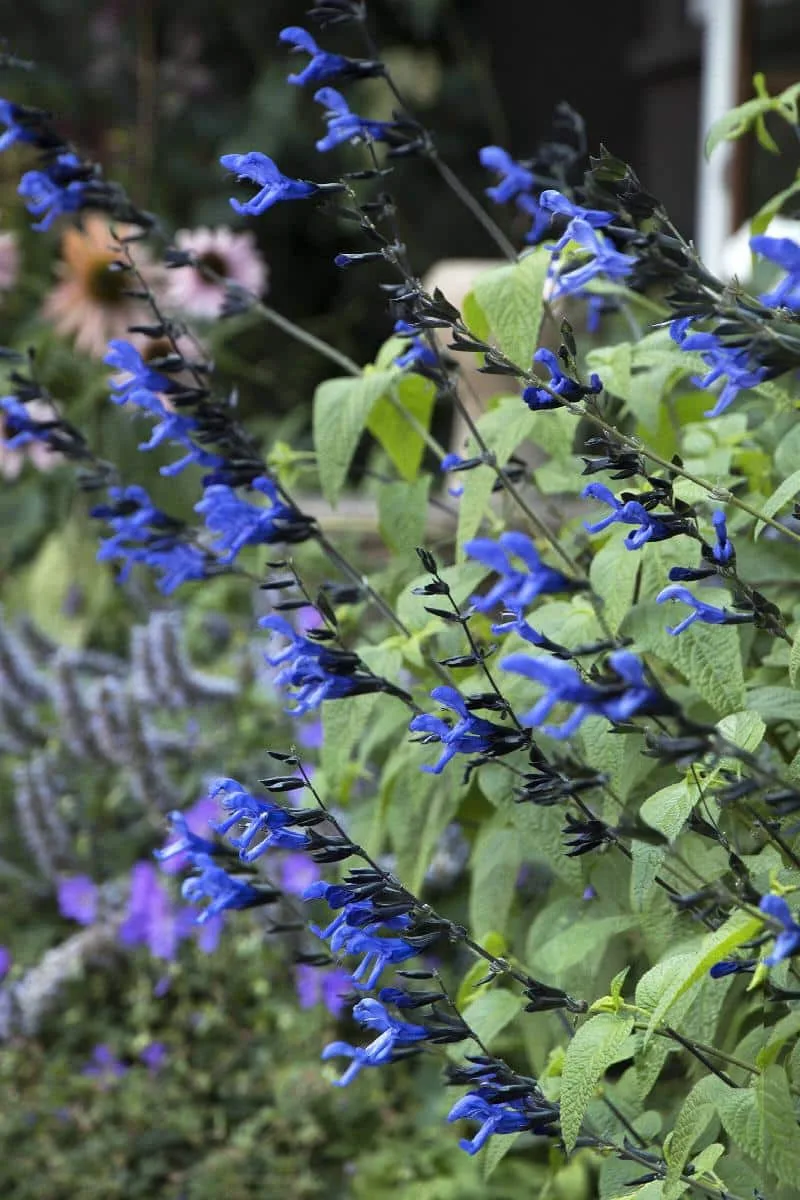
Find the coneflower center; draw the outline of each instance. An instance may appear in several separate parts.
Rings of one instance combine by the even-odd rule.
[[[100,304],[111,306],[121,304],[125,301],[124,291],[129,282],[128,276],[125,271],[112,270],[110,260],[98,260],[90,269],[87,275],[87,290],[90,296]]]
[[[197,262],[199,272],[203,278],[213,281],[214,275],[225,279],[228,274],[228,264],[224,258],[218,253],[214,251],[210,251],[198,257]]]

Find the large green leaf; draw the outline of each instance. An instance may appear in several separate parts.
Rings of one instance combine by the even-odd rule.
[[[671,1007],[717,963],[728,957],[733,950],[759,933],[763,927],[763,921],[743,910],[734,912],[720,928],[702,938],[692,949],[673,956],[667,960],[669,971],[659,998],[651,1017],[647,1038],[661,1022]],[[663,975],[665,963],[656,965],[648,975],[658,970]]]
[[[431,381],[412,373],[395,374],[395,380],[378,398],[371,410],[366,423],[366,428],[384,449],[401,476],[410,483],[417,477],[425,447],[424,439],[403,414],[408,413],[425,431],[429,428],[436,397],[436,389]]]
[[[790,1091],[785,1071],[782,1067],[773,1065],[766,1068],[751,1089],[726,1089],[718,1094],[717,1106],[725,1129],[737,1145],[785,1184],[795,1187],[800,1177],[800,1136],[793,1098]]]
[[[463,1014],[465,1020],[485,1045],[489,1046],[509,1023],[520,1013],[523,1005],[523,998],[515,995],[511,992],[497,987],[479,993],[464,1009]]]
[[[664,787],[644,801],[640,809],[640,816],[645,823],[662,833],[672,842],[677,838],[699,797],[697,787],[690,787],[685,779]]]
[[[577,1031],[567,1047],[562,1079],[561,1100],[561,1120],[563,1140],[568,1153],[574,1148],[589,1104],[593,1097],[597,1086],[609,1065],[617,1059],[618,1053],[630,1035],[634,1022],[633,1016],[608,1013],[600,1013],[584,1023]]]
[[[422,545],[424,540],[431,477],[426,475],[418,478],[413,482],[398,481],[381,485],[378,494],[379,524],[381,535],[386,545],[396,552],[413,554],[415,547]]]
[[[517,263],[492,269],[479,276],[473,287],[473,295],[486,318],[489,327],[503,353],[513,362],[525,370],[529,370],[538,342],[543,310],[543,292],[551,255],[545,247],[540,247],[522,257]]]
[[[472,856],[472,871],[469,906],[469,920],[473,936],[481,937],[492,930],[505,929],[516,889],[517,877],[522,860],[522,852],[519,836],[516,830],[507,826],[504,817],[483,827],[476,841]]]
[[[772,518],[787,504],[800,492],[800,467],[783,481],[775,491],[761,506],[762,513],[767,517]],[[765,521],[758,520],[754,530],[754,537],[757,538],[765,527]]]
[[[321,487],[327,501],[335,505],[343,487],[356,449],[375,405],[380,397],[397,379],[397,371],[376,371],[368,368],[361,376],[348,376],[327,380],[316,388],[313,403],[313,435]]]
[[[668,1167],[664,1189],[664,1200],[678,1200],[688,1186],[680,1181],[692,1147],[702,1134],[716,1112],[718,1098],[722,1090],[727,1090],[725,1083],[716,1076],[705,1076],[691,1089],[678,1115],[665,1152]]]

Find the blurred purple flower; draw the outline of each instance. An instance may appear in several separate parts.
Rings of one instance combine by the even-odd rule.
[[[131,875],[131,887],[126,918],[120,927],[119,933],[120,941],[126,946],[146,945],[155,957],[171,960],[175,957],[180,937],[192,928],[186,920],[181,921],[181,914],[177,913],[168,893],[160,881],[157,869],[150,862],[139,862],[134,865]]]
[[[302,896],[306,888],[321,878],[320,867],[303,853],[289,853],[284,857],[282,865],[281,886],[284,891],[292,895]]]
[[[0,980],[3,979],[10,969],[12,962],[12,956],[10,950],[6,947],[0,945]]]
[[[190,831],[199,837],[209,839],[213,836],[209,826],[209,822],[218,815],[218,805],[213,796],[205,795],[185,811],[183,815]],[[191,865],[191,858],[185,853],[179,853],[165,859],[159,859],[161,872],[165,874],[176,874],[185,870]],[[168,843],[174,841],[172,834],[168,839]]]
[[[60,914],[83,925],[92,925],[97,918],[98,890],[92,879],[85,875],[77,875],[62,878],[59,882],[57,896]]]
[[[344,996],[352,990],[352,976],[341,967],[325,970],[305,964],[300,964],[296,967],[295,976],[296,991],[301,1009],[308,1009],[323,1003],[332,1016],[339,1017],[345,1006]]]
[[[99,1044],[95,1046],[88,1064],[81,1071],[81,1075],[98,1078],[106,1086],[116,1078],[120,1077],[126,1073],[127,1069],[116,1057],[107,1044]]]
[[[160,1042],[154,1041],[145,1046],[139,1055],[141,1060],[153,1074],[157,1073],[165,1064],[168,1054],[166,1046]]]

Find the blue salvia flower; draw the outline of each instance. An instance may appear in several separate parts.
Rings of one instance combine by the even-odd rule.
[[[35,231],[46,231],[58,216],[77,211],[84,205],[86,182],[84,178],[76,178],[76,167],[80,171],[82,164],[72,152],[59,155],[43,169],[28,171],[23,175],[18,188],[18,193],[24,200],[29,213],[42,219],[31,226]]]
[[[786,276],[770,291],[759,296],[760,302],[771,307],[788,307],[794,309],[800,308],[800,245],[788,238],[777,238],[762,235],[750,238],[750,246],[753,251],[777,265],[787,272]]]
[[[220,163],[225,169],[235,173],[240,181],[246,180],[257,185],[260,189],[254,197],[243,203],[234,198],[230,199],[231,208],[241,215],[258,216],[279,201],[309,198],[322,190],[322,186],[309,181],[293,179],[282,174],[272,159],[256,151],[243,154],[229,154],[221,156]]]
[[[448,1123],[464,1119],[478,1122],[481,1126],[472,1139],[460,1139],[459,1144],[461,1148],[471,1155],[477,1154],[493,1134],[507,1134],[522,1131],[530,1127],[530,1120],[522,1108],[524,1102],[520,1099],[508,1100],[495,1093],[488,1095],[488,1089],[481,1088],[477,1092],[469,1093],[456,1102],[448,1115]]]
[[[18,141],[33,144],[38,144],[40,134],[37,121],[28,119],[40,116],[37,110],[29,110],[24,107],[0,98],[0,122],[6,126],[6,130],[0,139],[0,154]]]
[[[538,200],[533,195],[519,194],[516,200],[517,207],[531,218],[532,224],[525,236],[525,241],[529,244],[538,244],[548,231],[551,224],[551,214],[541,206]]]
[[[151,368],[143,359],[139,351],[128,341],[121,339],[114,339],[109,342],[109,349],[103,360],[105,364],[114,369],[124,373],[122,377],[109,381],[112,392],[111,399],[119,405],[126,403],[133,393],[139,390],[167,394],[178,390],[178,385],[167,376]]]
[[[368,897],[354,887],[317,881],[303,892],[304,900],[325,899],[331,908],[341,910],[325,929],[311,924],[312,931],[323,940],[329,941],[332,953],[339,957],[346,955],[361,956],[361,961],[351,975],[355,986],[365,989],[374,988],[386,966],[400,964],[416,956],[439,935],[435,933],[423,937],[407,935],[412,923],[409,911],[413,905],[404,898],[399,905],[392,905],[392,915],[388,916]]]
[[[572,713],[561,726],[544,726],[543,731],[556,739],[564,739],[572,735],[587,717],[595,715],[616,722],[626,721],[635,714],[660,708],[661,696],[646,681],[643,665],[634,654],[618,650],[609,656],[609,662],[618,680],[607,685],[597,685],[587,682],[570,663],[520,654],[511,655],[500,664],[502,668],[522,675],[544,686],[547,690],[530,711],[520,717],[522,724],[539,727],[558,703],[575,705]]]
[[[533,362],[545,364],[551,376],[548,389],[533,384],[523,390],[522,398],[531,410],[536,411],[556,409],[563,406],[559,397],[565,401],[575,403],[588,394],[599,394],[602,390],[602,382],[597,374],[591,374],[589,385],[585,386],[577,382],[564,373],[556,355],[549,349],[542,347],[535,352]]]
[[[635,265],[637,259],[616,250],[610,242],[600,237],[588,221],[582,218],[575,218],[570,223],[559,245],[574,242],[591,257],[585,264],[559,271],[557,278],[557,295],[577,294],[596,278],[603,276],[612,280],[625,280]]]
[[[465,553],[497,573],[501,577],[486,595],[472,595],[471,602],[478,611],[485,612],[500,604],[515,613],[520,613],[542,594],[574,590],[576,584],[556,570],[542,563],[535,545],[529,537],[517,532],[505,532],[496,542],[483,538],[474,539],[464,544]],[[521,559],[527,569],[523,572],[512,565],[511,556]]]
[[[379,1001],[368,998],[358,1002],[353,1009],[353,1017],[362,1026],[378,1031],[378,1036],[367,1047],[355,1047],[343,1041],[332,1042],[324,1050],[321,1057],[325,1061],[337,1057],[344,1057],[351,1060],[351,1064],[335,1085],[344,1087],[354,1080],[363,1068],[384,1065],[393,1062],[397,1056],[397,1049],[411,1047],[426,1039],[429,1032],[423,1027],[391,1017]]]
[[[255,797],[234,779],[227,778],[216,781],[210,789],[210,793],[230,815],[219,822],[212,822],[212,827],[222,835],[227,835],[235,825],[244,824],[242,835],[227,839],[239,852],[240,859],[246,863],[253,862],[269,849],[301,850],[309,847],[310,841],[307,832],[293,828],[295,818],[291,811],[267,799]]]
[[[755,387],[771,375],[769,368],[752,363],[748,347],[725,346],[716,334],[709,332],[690,332],[692,317],[675,319],[670,326],[670,336],[685,351],[697,351],[710,369],[704,377],[693,376],[691,381],[697,387],[708,388],[722,378],[725,382],[716,403],[712,409],[705,412],[706,417],[720,416],[736,398],[740,391]]]
[[[98,561],[119,561],[123,564],[118,576],[118,582],[126,582],[135,564],[141,563],[162,574],[156,585],[163,594],[169,595],[185,582],[207,578],[211,564],[203,551],[183,540],[184,526],[155,507],[144,489],[135,484],[125,488],[111,487],[109,493],[112,503],[95,507],[90,511],[93,517],[106,520],[114,531],[114,535],[102,541],[97,555]]]
[[[218,535],[214,548],[226,551],[219,561],[226,564],[233,561],[244,546],[303,541],[311,534],[310,521],[281,499],[276,485],[267,477],[259,476],[252,481],[251,488],[267,497],[271,503],[269,508],[258,507],[241,498],[233,488],[224,484],[212,484],[206,488],[203,499],[195,505],[195,510],[203,516],[207,527]]]
[[[772,952],[763,960],[766,966],[775,966],[784,959],[797,955],[800,951],[800,925],[792,917],[788,904],[784,898],[773,894],[768,894],[761,899],[759,906],[760,910],[779,922],[783,927],[782,932],[777,935]]]
[[[344,955],[362,956],[361,961],[352,974],[354,985],[369,991],[375,987],[386,966],[402,964],[420,953],[419,946],[406,941],[401,937],[379,936],[378,930],[400,922],[401,918],[392,918],[392,922],[376,922],[363,928],[356,928],[346,921],[335,931],[330,940],[331,951],[337,956]]]
[[[735,548],[728,537],[725,513],[721,510],[717,510],[712,517],[712,522],[715,530],[716,540],[711,550],[711,556],[716,563],[723,565],[731,563],[735,558]]]
[[[440,470],[444,473],[466,470],[470,469],[478,465],[483,461],[480,457],[472,460],[467,460],[455,453],[449,453],[444,456],[440,464]],[[458,483],[448,487],[448,493],[456,499],[463,495],[464,491],[464,484]]]
[[[294,707],[287,710],[294,715],[303,715],[317,708],[322,702],[371,691],[383,690],[384,680],[362,673],[360,661],[357,656],[347,652],[331,649],[296,632],[288,622],[278,615],[271,615],[259,620],[259,626],[288,638],[288,645],[276,655],[266,655],[266,661],[272,666],[283,668],[275,677],[276,684],[290,689]]]
[[[168,814],[167,818],[175,837],[164,847],[153,852],[155,858],[161,862],[165,861],[180,855],[189,855],[194,862],[198,855],[214,856],[221,853],[223,847],[193,832],[184,813],[176,809]]]
[[[724,960],[715,964],[710,968],[709,975],[715,979],[720,978],[737,973],[753,973],[756,964],[754,960]]]
[[[0,443],[12,451],[34,442],[49,444],[52,430],[58,426],[58,420],[38,420],[32,417],[27,406],[14,395],[0,397],[0,409],[3,414],[4,432],[5,436]]]
[[[314,98],[319,103],[326,107],[325,119],[328,126],[328,132],[325,137],[315,142],[318,151],[325,152],[345,143],[354,143],[367,140],[384,141],[390,131],[397,128],[397,123],[371,120],[360,117],[351,111],[344,97],[334,89],[326,87],[316,92]]]
[[[199,853],[195,858],[195,866],[200,873],[185,880],[181,889],[182,897],[191,904],[198,904],[207,899],[209,905],[197,915],[196,922],[202,925],[227,910],[241,910],[271,902],[276,898],[273,890],[256,886],[244,880],[232,876],[211,857]]]
[[[292,47],[292,51],[309,54],[310,60],[301,73],[288,75],[288,83],[300,86],[310,83],[316,84],[343,77],[356,77],[361,78],[382,73],[383,69],[382,64],[364,60],[355,60],[338,54],[322,51],[309,32],[302,28],[293,26],[282,29],[278,40]]]
[[[612,222],[614,218],[612,214],[603,210],[588,209],[571,201],[560,192],[554,189],[547,189],[540,194],[539,201],[541,207],[548,212],[567,217],[572,221],[576,219],[584,222],[593,228],[601,228]],[[564,249],[570,240],[574,240],[571,223],[565,232],[553,248],[559,252]]]
[[[411,338],[410,344],[404,352],[393,360],[395,365],[404,370],[414,370],[421,367],[429,367],[436,368],[438,364],[438,358],[435,352],[418,333],[417,328],[402,320],[398,320],[394,327],[394,333],[400,337]]]
[[[755,616],[751,613],[736,613],[724,608],[719,608],[697,599],[687,588],[675,585],[663,589],[656,598],[657,603],[663,603],[669,600],[677,600],[691,607],[693,611],[675,627],[666,627],[670,635],[676,636],[697,621],[712,624],[738,624],[752,621]]]
[[[421,769],[429,773],[440,774],[456,754],[487,754],[491,756],[508,752],[520,744],[519,739],[512,731],[477,716],[467,708],[464,698],[453,688],[445,685],[432,690],[431,697],[443,706],[452,710],[458,715],[459,719],[453,727],[444,719],[427,714],[420,714],[411,719],[409,731],[426,735],[423,742],[440,742],[444,748],[441,756],[434,766],[426,765]]]
[[[520,196],[529,194],[535,185],[535,178],[531,171],[513,159],[507,151],[497,145],[491,145],[482,148],[479,152],[479,160],[482,166],[499,174],[501,178],[499,183],[486,189],[486,193],[495,203],[505,204],[515,200]]]
[[[649,541],[662,541],[687,532],[691,527],[688,521],[671,513],[663,514],[652,514],[640,502],[633,500],[623,502],[616,497],[606,485],[595,482],[587,485],[581,494],[585,498],[592,498],[608,504],[613,509],[609,515],[594,523],[585,522],[584,526],[589,533],[599,533],[615,523],[638,526],[626,535],[624,543],[628,550],[638,550]]]

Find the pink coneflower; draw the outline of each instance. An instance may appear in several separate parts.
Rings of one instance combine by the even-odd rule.
[[[5,424],[3,416],[0,412],[0,477],[9,480],[14,480],[19,476],[26,461],[30,461],[38,471],[47,472],[63,461],[62,456],[52,451],[43,443],[34,441],[15,449],[10,448],[5,442]],[[54,409],[44,401],[34,400],[25,405],[31,417],[38,421],[51,420],[57,415]]]
[[[16,235],[11,232],[0,234],[0,292],[8,291],[13,288],[17,280],[19,268],[19,254]]]
[[[210,319],[219,315],[225,296],[225,286],[214,277],[223,277],[259,297],[265,291],[268,269],[256,246],[252,232],[233,233],[227,226],[214,229],[202,227],[195,230],[178,231],[174,240],[178,249],[191,254],[198,263],[197,267],[181,267],[170,271],[167,284],[166,297],[168,303],[188,316]]]
[[[148,321],[148,309],[124,293],[134,285],[128,272],[113,270],[111,264],[119,258],[109,224],[105,218],[94,213],[84,218],[83,229],[72,227],[64,233],[61,247],[63,260],[57,268],[61,279],[46,299],[43,308],[43,315],[51,320],[58,333],[74,336],[76,348],[96,357],[104,357],[109,339],[125,337],[129,325]],[[141,245],[135,244],[130,247],[138,267],[147,273],[148,281],[154,285],[153,270]],[[121,238],[128,232],[124,226],[116,226],[117,233]]]

